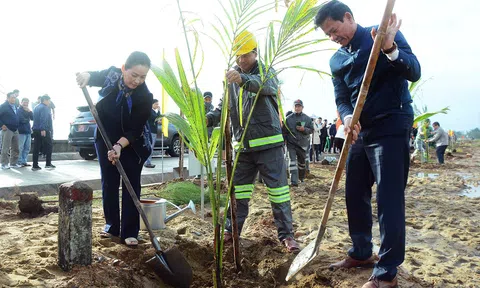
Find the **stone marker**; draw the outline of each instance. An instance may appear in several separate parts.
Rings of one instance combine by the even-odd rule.
[[[75,265],[90,265],[92,261],[92,205],[93,191],[89,186],[82,182],[72,182],[62,184],[59,188],[59,210],[58,233],[58,265],[65,271],[69,271]]]

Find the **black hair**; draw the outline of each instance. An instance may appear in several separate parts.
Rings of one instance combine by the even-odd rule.
[[[27,98],[22,98],[21,102],[28,101],[28,102],[31,101]]]
[[[8,92],[7,95],[7,99],[11,97],[11,95],[15,94],[12,92]]]
[[[37,100],[41,100],[42,96],[38,96],[37,99]]]
[[[50,96],[46,95],[45,95],[41,97],[41,103],[43,103],[43,102],[51,99]]]
[[[152,104],[152,105],[160,101],[157,99],[153,99]]]
[[[330,18],[335,21],[343,22],[343,19],[346,12],[349,12],[353,16],[351,9],[345,4],[341,2],[336,0],[332,0],[321,6],[315,17],[314,22],[316,28],[320,27],[328,18]]]
[[[435,122],[431,125],[439,126],[440,128],[440,126],[439,122]]]
[[[13,93],[19,93],[19,91],[20,90],[17,89],[13,90]]]
[[[129,69],[133,67],[133,66],[140,65],[150,68],[151,66],[151,61],[149,57],[143,52],[135,51],[130,54],[125,63],[125,69]]]

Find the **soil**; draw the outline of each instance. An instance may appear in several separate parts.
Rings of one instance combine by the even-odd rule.
[[[399,270],[399,287],[480,287],[480,219],[478,187],[480,179],[480,143],[466,143],[448,158],[445,165],[413,163],[406,192],[406,207],[407,243],[405,260]],[[119,243],[118,239],[101,239],[98,233],[104,224],[101,206],[93,206],[93,245],[94,261],[90,267],[75,267],[71,272],[64,272],[57,265],[57,233],[58,213],[50,213],[36,218],[20,213],[16,204],[0,201],[0,287],[168,287],[144,264],[155,252],[148,240],[141,240],[138,248],[129,248]],[[349,236],[343,187],[343,182],[335,197],[325,235],[322,241],[320,254],[292,280],[288,284],[283,280],[295,255],[289,254],[278,241],[265,186],[257,184],[247,221],[241,239],[241,260],[243,271],[235,272],[231,246],[226,246],[224,256],[224,287],[360,287],[370,277],[371,269],[357,269],[330,271],[328,265],[343,258],[351,244]],[[176,245],[182,252],[194,270],[194,281],[191,287],[212,287],[212,267],[213,262],[211,217],[204,220],[189,211],[168,222],[166,230],[155,231],[163,249]],[[304,184],[291,190],[296,236],[301,245],[305,246],[315,238],[335,167],[334,165],[311,164],[311,173]],[[379,230],[376,222],[374,228],[374,244],[379,245]],[[141,231],[141,238],[148,239],[147,233]]]

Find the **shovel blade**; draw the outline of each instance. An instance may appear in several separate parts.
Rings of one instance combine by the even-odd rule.
[[[317,240],[314,240],[297,254],[290,267],[286,277],[286,281],[288,281],[294,276],[304,267],[312,260],[317,256],[318,247],[316,244]]]
[[[149,267],[166,283],[174,287],[183,288],[187,288],[191,285],[193,278],[193,273],[191,267],[183,255],[175,246],[169,249],[160,253],[157,252],[155,256],[150,259],[146,262]]]

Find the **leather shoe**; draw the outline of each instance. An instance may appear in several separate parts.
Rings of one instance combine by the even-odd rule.
[[[398,286],[398,281],[396,276],[392,281],[387,281],[379,280],[373,276],[371,277],[370,277],[369,281],[362,286],[362,288],[397,288]]]
[[[357,260],[349,256],[343,260],[332,264],[329,267],[330,270],[341,268],[345,268],[366,267],[373,267],[375,263],[377,257],[373,254],[371,257],[366,260]]]
[[[288,251],[295,254],[300,252],[300,248],[298,244],[295,240],[295,239],[290,237],[285,239],[282,242],[285,246]]]

